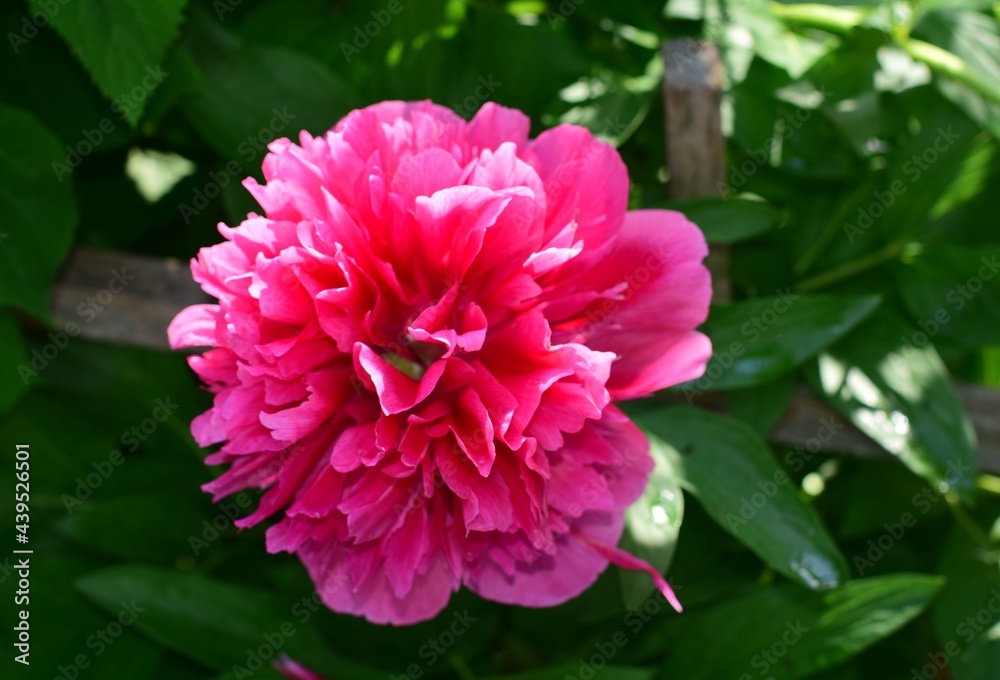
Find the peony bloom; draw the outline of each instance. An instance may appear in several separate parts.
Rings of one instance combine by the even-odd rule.
[[[325,136],[275,140],[262,166],[267,183],[243,182],[264,209],[235,228],[219,225],[226,242],[202,250],[192,265],[193,276],[218,302],[181,311],[168,330],[172,347],[211,347],[189,363],[215,395],[213,407],[194,421],[191,430],[200,446],[223,445],[205,462],[230,468],[204,488],[219,498],[249,488],[266,489],[255,512],[236,524],[248,528],[277,513],[281,519],[267,530],[267,550],[297,553],[327,606],[381,623],[406,624],[434,617],[461,585],[495,601],[534,607],[560,604],[584,591],[610,563],[649,571],[665,595],[677,603],[664,578],[649,565],[615,547],[623,531],[624,511],[642,492],[652,465],[646,438],[613,404],[700,376],[711,351],[708,339],[693,329],[705,320],[711,291],[703,235],[680,214],[661,210],[626,211],[630,183],[618,152],[581,127],[562,125],[529,140],[529,119],[518,111],[487,103],[470,122],[430,103],[387,102],[352,112]]]

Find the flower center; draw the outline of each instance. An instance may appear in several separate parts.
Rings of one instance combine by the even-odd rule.
[[[427,369],[426,365],[415,362],[400,355],[390,352],[385,352],[382,355],[385,360],[405,375],[415,380],[420,380]]]

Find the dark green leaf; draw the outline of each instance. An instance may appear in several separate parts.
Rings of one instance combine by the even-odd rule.
[[[964,61],[969,72],[976,78],[990,84],[995,89],[1000,81],[1000,26],[995,18],[975,11],[960,11],[953,4],[939,10],[927,12],[914,28],[914,34],[958,56]],[[937,81],[943,94],[960,106],[971,118],[990,129],[994,137],[1000,137],[1000,103],[992,101],[964,84],[942,78]]]
[[[214,536],[202,522],[208,521],[214,533],[232,527],[233,520],[249,513],[251,495],[245,496],[246,504],[242,511],[229,499],[224,503],[234,517],[227,517],[219,508],[212,514],[206,495],[201,503],[193,502],[191,498],[177,495],[155,493],[141,496],[128,496],[91,500],[58,522],[59,530],[83,547],[123,559],[172,564],[179,558],[193,557],[192,536],[204,541],[204,536]]]
[[[831,588],[846,580],[847,569],[845,561],[814,510],[801,499],[794,481],[783,471],[762,439],[746,425],[731,418],[684,406],[656,407],[646,403],[639,407],[638,422],[668,445],[662,448],[680,477],[682,486],[693,494],[717,523],[787,577],[811,588]]]
[[[810,296],[793,294],[790,289],[775,296],[724,305],[713,306],[708,320],[703,328],[712,340],[714,354],[702,378],[686,384],[684,392],[729,389],[759,385],[791,370],[822,349],[846,334],[879,305],[879,299],[873,296],[859,297]]]
[[[196,573],[126,564],[94,572],[78,580],[77,587],[83,594],[108,611],[116,611],[122,599],[134,600],[143,610],[136,620],[136,627],[159,644],[182,654],[218,672],[231,669],[238,664],[248,669],[248,659],[257,648],[267,643],[266,635],[283,639],[280,648],[294,658],[332,668],[343,661],[329,653],[313,627],[305,625],[310,613],[308,608],[298,603],[285,607],[268,594],[213,580]],[[342,672],[353,678],[376,678],[346,663]]]
[[[591,677],[602,680],[652,680],[655,674],[652,670],[614,666],[605,666],[599,660],[597,665],[589,663],[585,660],[575,665],[569,665],[545,670],[525,672],[512,675],[494,676],[486,680],[563,680],[576,677]]]
[[[1000,315],[1000,244],[971,247],[944,244],[924,249],[897,268],[900,291],[909,311],[920,327],[932,338],[936,347],[944,353],[955,355],[972,348],[1000,343],[1000,325],[996,321]]]
[[[28,356],[19,328],[12,315],[8,312],[0,309],[0,371],[6,377],[0,384],[0,412],[5,411],[14,405],[27,388],[27,381],[22,378],[21,368],[28,365]]]
[[[754,387],[728,391],[726,398],[731,414],[748,424],[760,435],[767,436],[787,410],[795,393],[797,382],[794,373],[786,373],[771,381]]]
[[[779,680],[795,680],[814,677],[815,673],[839,663],[899,629],[925,609],[942,585],[942,579],[923,575],[898,574],[848,582],[842,588],[822,593],[809,593],[790,585],[755,590],[740,598],[724,602],[708,610],[669,623],[664,637],[680,642],[664,663],[665,677],[689,680],[741,679],[769,677]],[[708,655],[702,645],[682,642],[709,639],[728,641]]]
[[[0,212],[4,217],[0,233],[0,304],[13,304],[45,320],[50,319],[49,294],[56,271],[68,252],[76,222],[76,210],[70,178],[55,171],[55,164],[64,162],[64,154],[56,137],[27,112],[0,105],[0,129],[5,130],[0,145]]]
[[[117,148],[132,136],[134,130],[122,122],[64,41],[55,31],[37,28],[25,14],[25,3],[4,3],[9,8],[0,14],[4,34],[10,39],[9,31],[19,37],[32,35],[32,29],[37,31],[26,44],[19,43],[13,49],[0,51],[0,89],[6,104],[30,111],[66,145],[86,150],[91,138],[97,140],[97,133],[102,135],[98,144],[101,151]]]
[[[51,13],[51,24],[66,40],[107,98],[115,104],[115,111],[134,126],[138,123],[151,93],[169,74],[161,68],[168,48],[177,36],[186,0],[158,0],[154,3],[135,0],[90,0],[86,2],[59,3],[57,11]],[[42,7],[42,0],[32,0],[32,9],[47,16]]]
[[[298,138],[299,131],[306,130],[315,134],[323,133],[359,103],[356,96],[342,80],[318,62],[289,50],[246,44],[199,14],[190,19],[192,37],[190,49],[203,77],[203,89],[197,94],[186,98],[182,106],[190,122],[225,158],[238,160],[247,167],[256,165],[266,152],[266,144],[280,137]]]
[[[940,648],[920,660],[922,664],[946,665],[952,680],[985,680],[1000,677],[1000,641],[995,634],[1000,616],[1000,573],[996,551],[988,551],[974,542],[962,527],[955,525],[943,551],[939,571],[948,580],[933,611],[933,620]]]
[[[127,616],[119,617],[131,602],[132,597],[125,593],[117,602],[109,602],[107,612],[95,607],[67,585],[71,579],[99,563],[75,547],[49,540],[35,545],[36,531],[32,541],[36,552],[31,556],[28,601],[14,605],[18,574],[14,567],[22,556],[6,555],[0,561],[0,577],[10,594],[0,605],[0,613],[13,627],[21,609],[29,611],[30,641],[30,666],[19,675],[20,665],[8,657],[4,678],[49,679],[119,678],[131,680],[146,680],[154,677],[154,670],[163,658],[162,651],[131,625]]]
[[[669,204],[670,208],[681,212],[690,220],[701,228],[708,242],[713,243],[732,243],[752,238],[766,232],[779,225],[783,219],[782,212],[765,202],[731,198],[701,198]]]

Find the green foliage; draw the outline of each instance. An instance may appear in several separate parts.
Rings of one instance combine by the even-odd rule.
[[[840,585],[847,577],[847,564],[816,514],[800,497],[789,475],[779,465],[763,440],[746,425],[733,419],[684,406],[644,410],[637,406],[638,421],[666,443],[662,448],[685,489],[698,499],[710,516],[724,529],[746,545],[786,577],[809,588],[826,589]],[[732,451],[739,451],[741,456],[733,457]]]
[[[0,125],[4,130],[4,142],[0,149],[0,209],[5,217],[0,252],[0,304],[12,304],[43,319],[49,319],[48,296],[55,273],[71,246],[76,217],[71,180],[53,172],[53,164],[61,160],[59,142],[30,112],[0,105]]]
[[[51,11],[51,25],[66,41],[88,71],[103,94],[115,104],[116,110],[133,126],[139,121],[149,96],[166,75],[160,67],[168,48],[176,39],[187,0],[159,0],[155,2],[142,2],[138,0],[95,0],[87,3],[67,3],[65,8],[55,6],[59,11]],[[31,10],[47,16],[52,5],[39,0],[31,0]]]
[[[1000,480],[976,471],[976,439],[954,380],[1000,388],[1000,204],[1000,25],[995,3],[982,0],[813,4],[760,0],[574,1],[401,0],[399,13],[381,13],[389,4],[313,0],[17,0],[0,10],[6,48],[0,54],[0,447],[31,444],[32,674],[15,665],[12,677],[175,678],[277,678],[269,662],[283,651],[330,678],[510,678],[514,680],[792,679],[849,680],[914,677],[983,680],[1000,675],[996,626],[1000,605]],[[716,348],[707,376],[627,407],[651,436],[656,466],[644,495],[628,512],[621,545],[667,573],[686,611],[678,616],[653,592],[648,576],[611,569],[579,599],[543,611],[500,606],[460,591],[437,620],[397,630],[334,614],[316,602],[310,581],[295,557],[266,553],[262,528],[238,533],[232,522],[257,504],[256,492],[213,504],[198,487],[213,477],[187,427],[209,403],[180,356],[50,335],[52,283],[74,243],[185,260],[256,207],[241,185],[274,138],[325,131],[350,109],[382,100],[428,98],[471,116],[485,98],[525,110],[536,133],[562,121],[586,126],[618,148],[631,172],[631,208],[672,208],[699,224],[711,243],[730,246],[733,301],[714,304],[704,329]],[[705,36],[721,45],[726,72],[723,113],[728,159],[716,196],[667,202],[659,43],[682,36]],[[807,388],[839,413],[801,447],[772,448],[768,436],[798,392]],[[848,421],[884,448],[887,461],[838,456]],[[475,622],[438,653],[435,648],[458,616]],[[13,457],[5,453],[0,484],[14,489]],[[0,620],[11,626],[16,610],[5,589]],[[728,416],[677,400],[725,404]],[[0,580],[8,588],[13,560],[2,558]],[[122,623],[135,600],[135,622]]]

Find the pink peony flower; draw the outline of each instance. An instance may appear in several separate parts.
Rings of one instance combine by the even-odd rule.
[[[694,330],[706,317],[711,292],[702,233],[678,213],[660,210],[626,211],[630,183],[618,152],[580,127],[561,125],[529,140],[529,119],[518,111],[487,103],[470,122],[432,103],[387,102],[352,112],[325,136],[275,140],[262,166],[267,183],[243,182],[264,209],[235,228],[219,225],[226,242],[202,250],[192,265],[193,277],[220,303],[193,306],[180,313],[168,329],[172,347],[212,347],[188,362],[215,395],[213,407],[193,422],[192,431],[200,446],[223,445],[205,462],[230,468],[204,488],[219,498],[247,488],[266,489],[255,512],[237,523],[246,528],[278,513],[282,519],[267,530],[267,549],[298,554],[327,606],[381,623],[406,624],[434,617],[462,584],[489,600],[534,607],[557,605],[583,592],[611,562],[648,571],[679,610],[665,579],[646,563],[617,549],[625,509],[641,494],[652,466],[646,438],[613,404],[701,376],[711,351],[708,339]]]

